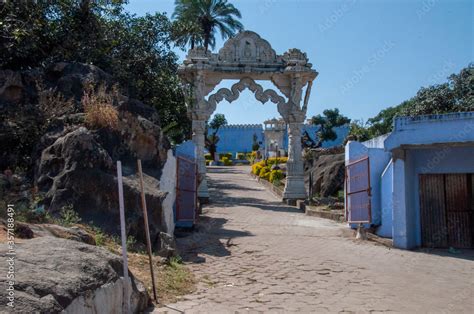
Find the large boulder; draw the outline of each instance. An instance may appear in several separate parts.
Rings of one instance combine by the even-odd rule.
[[[92,222],[105,231],[119,234],[118,193],[116,171],[116,162],[121,160],[124,174],[123,184],[128,234],[140,241],[145,241],[139,183],[137,175],[137,158],[142,160],[151,237],[157,251],[161,249],[160,232],[171,232],[172,228],[167,226],[162,204],[167,194],[159,190],[161,173],[167,158],[167,152],[170,146],[159,125],[159,117],[155,109],[139,101],[128,97],[116,91],[112,77],[95,66],[77,63],[59,63],[42,70],[29,70],[18,72],[0,70],[0,145],[4,148],[0,154],[0,173],[7,169],[26,168],[29,181],[17,195],[26,195],[33,190],[44,199],[39,203],[54,215],[59,215],[62,209],[72,206],[85,223]],[[96,126],[88,124],[81,99],[85,91],[100,90],[110,96],[111,103],[117,115],[116,127]],[[11,184],[0,177],[0,191],[2,195]]]
[[[102,248],[75,241],[51,237],[40,237],[16,244],[16,253],[14,267],[14,309],[8,306],[7,289],[7,280],[0,281],[0,312],[35,313],[58,313],[63,311],[67,313],[121,313],[123,300],[123,268],[121,258]],[[133,313],[143,312],[148,305],[149,299],[148,294],[143,284],[129,273],[131,280],[131,307]],[[0,244],[0,259],[7,260],[8,244]],[[9,271],[7,263],[0,263],[0,271],[5,275]]]
[[[312,196],[317,195],[320,197],[327,197],[337,195],[337,192],[344,189],[344,166],[345,158],[344,153],[337,149],[325,150],[323,149],[311,151],[308,155],[305,164],[305,177],[306,185],[309,186],[310,182],[310,175],[312,180],[312,184],[311,188]]]
[[[43,202],[47,205],[50,212],[57,213],[65,206],[70,205],[77,211],[84,222],[92,222],[108,233],[119,234],[120,228],[118,190],[115,162],[112,157],[95,138],[92,132],[84,127],[79,128],[60,137],[50,146],[43,150],[39,163],[37,174],[37,187],[46,194]],[[133,158],[123,163],[124,172],[123,185],[124,197],[127,221],[128,235],[135,237],[138,241],[145,242],[145,235],[143,227],[143,215],[141,203],[141,192],[135,164]],[[144,174],[144,183],[151,237],[154,249],[161,250],[160,232],[167,231],[162,204],[167,194],[159,190],[159,181],[153,174],[157,176],[159,168],[148,171],[153,175]],[[160,153],[150,154],[150,158],[155,158]]]

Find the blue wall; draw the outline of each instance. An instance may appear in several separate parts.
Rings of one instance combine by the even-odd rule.
[[[407,188],[416,193],[407,193],[406,197],[407,215],[407,221],[413,230],[412,239],[409,244],[412,246],[421,246],[421,227],[420,208],[419,185],[419,174],[465,173],[474,173],[474,146],[462,147],[446,146],[446,147],[423,149],[415,149],[407,150],[406,157],[406,184]]]
[[[237,152],[252,152],[253,137],[255,133],[261,148],[264,146],[263,133],[263,129],[262,125],[256,124],[258,125],[231,125],[223,127],[219,130],[217,134],[220,139],[217,145],[217,151],[223,153],[232,153],[234,158]]]
[[[261,142],[260,147],[264,149],[264,131],[262,125],[256,124],[254,125],[230,125],[220,128],[217,134],[220,139],[217,145],[217,151],[221,153],[232,153],[234,157],[237,152],[252,152],[253,135],[256,134],[259,142]],[[336,140],[323,142],[322,147],[326,148],[341,145],[349,132],[349,126],[343,126],[335,128],[337,136]],[[317,141],[316,133],[320,127],[318,126],[304,124],[303,127],[314,141]],[[285,130],[283,141],[283,149],[288,150],[288,135]]]
[[[381,175],[381,223],[380,227],[376,231],[379,236],[385,237],[392,238],[392,225],[393,217],[392,213],[393,199],[393,164],[391,160]]]

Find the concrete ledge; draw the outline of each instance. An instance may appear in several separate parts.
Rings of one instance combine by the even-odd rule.
[[[330,219],[339,222],[345,222],[344,212],[337,212],[333,211],[323,210],[321,206],[317,207],[317,206],[304,205],[306,215],[319,217],[321,218]]]

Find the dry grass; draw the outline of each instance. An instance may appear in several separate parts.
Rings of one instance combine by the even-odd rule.
[[[155,281],[157,288],[158,299],[160,304],[172,303],[177,301],[180,296],[191,293],[195,290],[195,286],[196,282],[194,276],[186,266],[178,263],[172,262],[169,264],[162,264],[159,257],[153,257]],[[147,254],[132,253],[128,254],[129,260],[129,267],[132,273],[146,286],[151,297],[153,297],[152,284]]]
[[[105,86],[101,85],[96,92],[92,89],[86,89],[81,100],[84,109],[85,117],[85,122],[88,127],[95,129],[105,128],[114,129],[118,129],[119,119],[118,110],[114,107],[113,103],[117,93],[116,89],[113,89],[112,93],[107,93]]]
[[[191,293],[195,290],[196,281],[194,276],[188,268],[173,259],[169,264],[163,264],[160,257],[153,256],[153,262],[155,281],[157,288],[158,299],[160,304],[176,302],[180,296]],[[128,260],[129,268],[133,275],[144,284],[148,291],[151,298],[153,298],[152,283],[150,272],[148,256],[146,252],[138,252],[136,253],[128,252]],[[119,241],[103,233],[99,229],[84,225],[80,225],[95,237],[97,243],[97,238],[101,238],[100,245],[106,248],[114,254],[121,255],[121,247],[118,243]]]
[[[38,93],[38,104],[39,108],[44,115],[48,123],[55,119],[75,111],[75,104],[72,98],[67,99],[60,93],[55,89],[49,88],[51,89],[46,88],[41,82],[36,82],[36,86]]]

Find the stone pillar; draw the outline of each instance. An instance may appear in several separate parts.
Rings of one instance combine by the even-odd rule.
[[[288,149],[287,175],[285,189],[284,187],[283,199],[289,200],[306,199],[307,195],[305,187],[304,176],[304,167],[302,157],[301,134],[302,122],[290,122],[288,125],[288,134],[289,138]]]
[[[206,119],[192,119],[192,139],[196,146],[197,151],[196,154],[197,158],[198,174],[198,179],[200,183],[198,189],[198,198],[203,202],[207,202],[209,198],[209,193],[207,184],[206,173],[206,167],[204,155],[205,141],[205,135]]]

